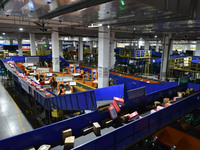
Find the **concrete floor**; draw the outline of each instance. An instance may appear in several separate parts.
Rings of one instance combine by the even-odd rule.
[[[19,108],[17,112],[17,108],[11,98],[12,97],[9,97],[7,92],[5,90],[1,83],[0,86],[0,140],[3,139],[16,135],[29,131],[33,130],[32,126],[30,124],[23,114]],[[21,123],[20,125],[20,121],[21,119]]]

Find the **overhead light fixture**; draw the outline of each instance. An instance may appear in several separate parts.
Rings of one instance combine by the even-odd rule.
[[[157,38],[157,35],[155,35],[155,38]]]
[[[92,24],[89,26],[87,27],[90,28],[101,27],[102,25],[103,24],[98,24],[94,25],[96,24]]]
[[[23,31],[23,28],[19,28],[19,31]]]
[[[133,29],[136,30],[136,28]]]
[[[107,27],[110,28],[109,24]]]
[[[5,35],[5,33],[1,33],[4,35]]]
[[[102,24],[98,24],[99,27],[103,25]]]

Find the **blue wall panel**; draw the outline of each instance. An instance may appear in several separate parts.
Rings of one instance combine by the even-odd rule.
[[[120,85],[112,86],[110,87],[102,88],[94,90],[95,95],[96,99],[96,101],[105,100],[112,100],[114,96],[115,97],[120,97],[120,99],[123,95],[124,97],[124,85],[122,84]]]

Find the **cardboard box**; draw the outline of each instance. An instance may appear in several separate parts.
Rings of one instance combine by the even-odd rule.
[[[64,146],[65,149],[70,149],[74,147],[75,137],[76,136],[70,136],[66,138],[65,137]]]
[[[136,111],[128,115],[128,121],[133,121],[140,118],[138,112]]]
[[[184,92],[177,92],[178,97],[182,97],[181,98],[184,96],[183,93]]]
[[[66,137],[72,136],[72,129],[70,128],[66,130],[61,131],[63,132],[62,133],[63,140],[65,140]]]
[[[82,129],[82,134],[85,135],[93,131],[93,126],[89,126],[87,127]]]
[[[192,92],[194,91],[194,88],[192,88],[188,89]]]
[[[113,124],[113,120],[109,119],[111,118],[107,118],[103,120],[102,119],[102,123],[101,121],[103,127],[108,127],[112,125]]]
[[[110,107],[108,108],[110,115],[112,119],[116,119],[118,116],[116,111],[114,107],[112,106],[114,105],[110,105]]]
[[[168,98],[164,98],[163,101],[163,103],[169,103],[170,101],[170,99]]]
[[[155,107],[158,107],[156,106],[161,105],[161,102],[157,101],[154,102]]]
[[[119,117],[119,119],[120,123],[124,123],[128,122],[128,115],[129,115],[131,114],[126,114],[124,115]]]
[[[51,145],[43,145],[41,146],[40,146],[38,150],[50,150]]]
[[[101,129],[101,127],[98,122],[94,122],[93,125],[93,130],[97,137],[98,136],[102,133],[100,133]]]
[[[192,92],[188,89],[187,91],[186,89],[186,94],[190,95],[191,93]]]

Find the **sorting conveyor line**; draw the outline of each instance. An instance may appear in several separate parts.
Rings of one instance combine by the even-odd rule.
[[[16,76],[16,78],[14,78],[17,83],[19,83],[19,80],[17,76],[14,72],[16,69],[17,68],[11,68],[8,64],[4,63],[4,65],[8,71],[9,70],[11,72],[13,76]],[[37,90],[36,90],[34,86],[29,86],[31,89],[32,90],[36,92],[42,96],[45,97],[46,94],[50,92],[47,91],[43,92],[41,92]],[[55,96],[51,94],[50,98],[51,97],[55,97]],[[29,78],[28,75],[27,77]],[[23,80],[22,78],[21,80]],[[28,83],[27,84],[28,86]]]
[[[81,139],[89,140],[93,137],[92,132],[86,139],[86,136],[80,136],[81,130],[82,129],[90,125],[94,122],[99,122],[109,116],[108,112],[101,113],[97,111],[82,115],[41,128],[35,130],[15,137],[0,141],[0,147],[10,149],[18,148],[19,149],[23,149],[34,145],[36,148],[43,144],[50,144],[52,145],[62,140],[61,131],[68,128],[72,129],[73,133],[77,138],[77,144],[74,145],[80,145],[73,149],[97,149],[95,148],[104,149],[109,149],[109,146],[114,147],[120,148],[139,138],[160,127],[158,124],[161,125],[165,124],[175,118],[181,115],[187,111],[189,111],[195,107],[200,104],[199,97],[200,99],[200,92],[192,95],[186,98],[184,98],[178,102],[170,106],[155,113],[146,116],[136,121],[131,122],[113,130],[113,128],[102,129],[102,135],[93,139],[84,144],[81,144]],[[185,90],[187,89],[187,84],[176,86],[169,89],[150,94],[144,97],[144,96],[135,99],[131,101],[125,105],[134,108],[136,101],[141,102],[139,101],[149,102],[158,100],[168,96],[168,95],[175,96],[177,91],[182,89]],[[133,137],[135,138],[128,141],[124,143],[123,141],[128,137]],[[148,118],[154,119],[148,123]],[[143,128],[147,126],[152,128],[149,129]],[[159,117],[167,117],[165,121],[164,119]],[[22,143],[19,141],[23,141],[23,145],[19,143]],[[113,140],[113,138],[116,138],[117,141]],[[191,102],[191,106],[187,104]],[[166,112],[170,109],[170,113]],[[129,134],[136,134],[130,136]],[[113,137],[113,135],[117,136],[118,137]],[[166,116],[170,114],[170,117]],[[124,135],[118,135],[119,133]],[[120,143],[122,145],[116,145]]]
[[[76,146],[77,148],[78,146],[88,142],[97,138],[97,137],[93,132],[91,133],[90,133],[86,135],[80,136],[76,138],[75,139],[75,144],[74,146],[76,150]],[[101,136],[105,135],[106,134],[115,130],[116,128],[112,126],[109,126],[111,127],[101,129]],[[144,117],[150,114],[151,114],[150,111],[150,110],[144,113],[140,114],[138,114],[142,117]],[[58,150],[56,149],[60,148],[64,149],[64,145],[61,145],[57,146],[51,149],[54,150]],[[121,127],[127,124],[125,123],[123,123],[119,126]],[[177,100],[179,101],[173,102],[173,104],[174,104],[182,100],[182,99]],[[165,104],[163,103],[160,105],[164,107]],[[108,101],[107,104],[112,102],[113,101]],[[102,105],[106,103],[101,103]]]

